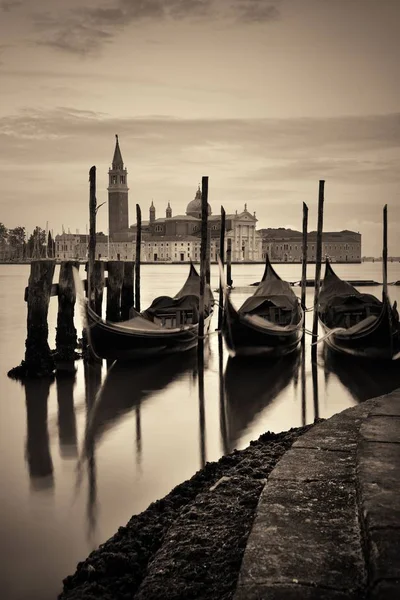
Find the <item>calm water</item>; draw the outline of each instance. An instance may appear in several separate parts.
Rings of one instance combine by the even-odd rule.
[[[87,369],[78,361],[76,374],[23,386],[7,378],[6,372],[23,358],[26,332],[26,308],[23,297],[30,267],[0,265],[0,555],[0,597],[5,600],[53,600],[61,590],[63,577],[75,571],[76,563],[109,537],[134,514],[142,511],[153,501],[164,496],[177,484],[190,477],[207,461],[212,461],[235,448],[244,448],[266,430],[278,432],[313,421],[315,416],[328,417],[361,401],[400,386],[400,369],[393,363],[390,369],[372,371],[361,364],[326,356],[320,347],[317,372],[312,373],[308,335],[305,364],[298,355],[277,365],[234,363],[219,353],[218,336],[212,334],[206,356],[203,399],[194,353],[126,370],[115,365],[107,371],[107,364]],[[188,267],[183,265],[142,266],[142,306],[146,307],[155,295],[176,293],[186,279]],[[344,278],[381,280],[381,264],[366,263],[362,265],[336,265],[335,270]],[[233,265],[234,286],[243,286],[260,279],[263,265]],[[299,280],[301,265],[276,265],[278,273],[287,280]],[[53,298],[50,304],[50,344],[54,347],[57,300]],[[400,263],[389,264],[389,281],[400,279]],[[400,302],[400,288],[391,287],[391,299]],[[232,300],[239,306],[247,294],[235,292]],[[313,304],[313,289],[307,288],[307,307]],[[212,285],[217,288],[217,269],[212,267]],[[313,313],[307,313],[307,327],[311,329]],[[380,295],[381,287],[362,289]],[[308,276],[312,277],[314,269],[310,266]]]

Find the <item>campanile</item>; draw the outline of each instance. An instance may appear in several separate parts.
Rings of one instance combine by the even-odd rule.
[[[110,238],[117,233],[126,232],[129,226],[128,209],[128,198],[127,171],[124,167],[121,152],[119,145],[118,135],[116,135],[116,142],[114,154],[112,162],[112,167],[109,171],[108,202],[109,226],[109,232]]]

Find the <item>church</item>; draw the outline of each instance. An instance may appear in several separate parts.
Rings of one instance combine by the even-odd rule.
[[[173,215],[172,207],[168,202],[164,217],[157,218],[153,200],[149,209],[149,220],[142,220],[142,244],[141,255],[143,262],[155,262],[160,261],[173,262],[200,261],[201,208],[202,194],[199,186],[194,197],[188,204],[184,215]],[[136,224],[129,227],[127,171],[123,162],[118,136],[116,136],[116,143],[111,167],[109,171],[108,201],[109,233],[110,242],[108,252],[109,259],[132,260],[135,252]],[[231,248],[232,262],[262,261],[262,238],[256,231],[256,216],[248,211],[246,203],[242,211],[226,215],[225,249]],[[208,215],[211,241],[210,254],[212,261],[216,261],[219,250],[219,241],[221,222],[221,215],[213,215],[210,205],[208,205]],[[99,254],[100,247],[95,253]]]

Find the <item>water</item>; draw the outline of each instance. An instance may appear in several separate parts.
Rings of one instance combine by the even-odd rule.
[[[62,590],[62,578],[74,572],[77,563],[109,537],[134,514],[142,511],[153,501],[164,496],[177,484],[190,477],[207,461],[212,461],[235,448],[244,448],[266,430],[278,432],[313,421],[315,416],[328,417],[361,401],[400,386],[400,370],[397,364],[373,372],[358,362],[326,356],[322,346],[319,350],[317,373],[311,370],[309,336],[306,340],[306,361],[303,367],[297,356],[276,365],[260,364],[235,364],[228,360],[226,351],[220,357],[217,334],[211,335],[204,371],[204,397],[200,394],[195,352],[178,358],[170,357],[156,364],[147,363],[128,370],[115,366],[107,372],[107,364],[85,370],[79,361],[76,374],[49,381],[34,382],[24,386],[7,378],[6,373],[23,358],[26,333],[26,307],[23,296],[29,273],[29,265],[0,265],[0,556],[0,595],[3,600],[51,600]],[[188,267],[184,265],[143,265],[142,270],[142,306],[146,307],[156,295],[176,293],[186,279]],[[344,278],[381,280],[381,263],[367,263],[360,265],[335,265],[335,270]],[[243,286],[260,279],[263,265],[233,265],[234,286]],[[294,281],[300,278],[300,265],[276,265],[277,272],[285,279]],[[50,343],[54,348],[57,301],[54,297],[49,305]],[[400,280],[400,263],[389,264],[389,281]],[[84,445],[88,409],[94,404],[96,408],[88,424],[89,434]],[[390,287],[391,299],[400,303],[400,288]],[[233,302],[238,305],[246,298],[246,293],[233,293]],[[212,266],[212,287],[218,287],[217,269]],[[307,307],[313,304],[313,289],[307,288]],[[361,289],[379,295],[381,287]],[[312,313],[307,313],[307,329],[312,327]],[[307,276],[313,277],[312,265]]]

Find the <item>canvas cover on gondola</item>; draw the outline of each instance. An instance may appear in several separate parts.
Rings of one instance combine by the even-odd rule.
[[[154,299],[150,307],[143,312],[144,317],[153,318],[157,313],[161,312],[165,314],[174,314],[177,309],[198,311],[199,307],[200,287],[200,277],[192,263],[190,272],[187,280],[182,288],[174,297],[166,296],[160,296]],[[214,301],[210,285],[205,286],[204,300],[205,312],[209,313],[213,305]]]
[[[282,309],[291,311],[295,309],[298,304],[298,299],[289,283],[279,278],[269,263],[268,263],[262,280],[255,290],[254,294],[247,299],[240,308],[238,312],[242,314],[250,314],[254,312],[260,312],[262,305],[269,306],[275,306]]]

